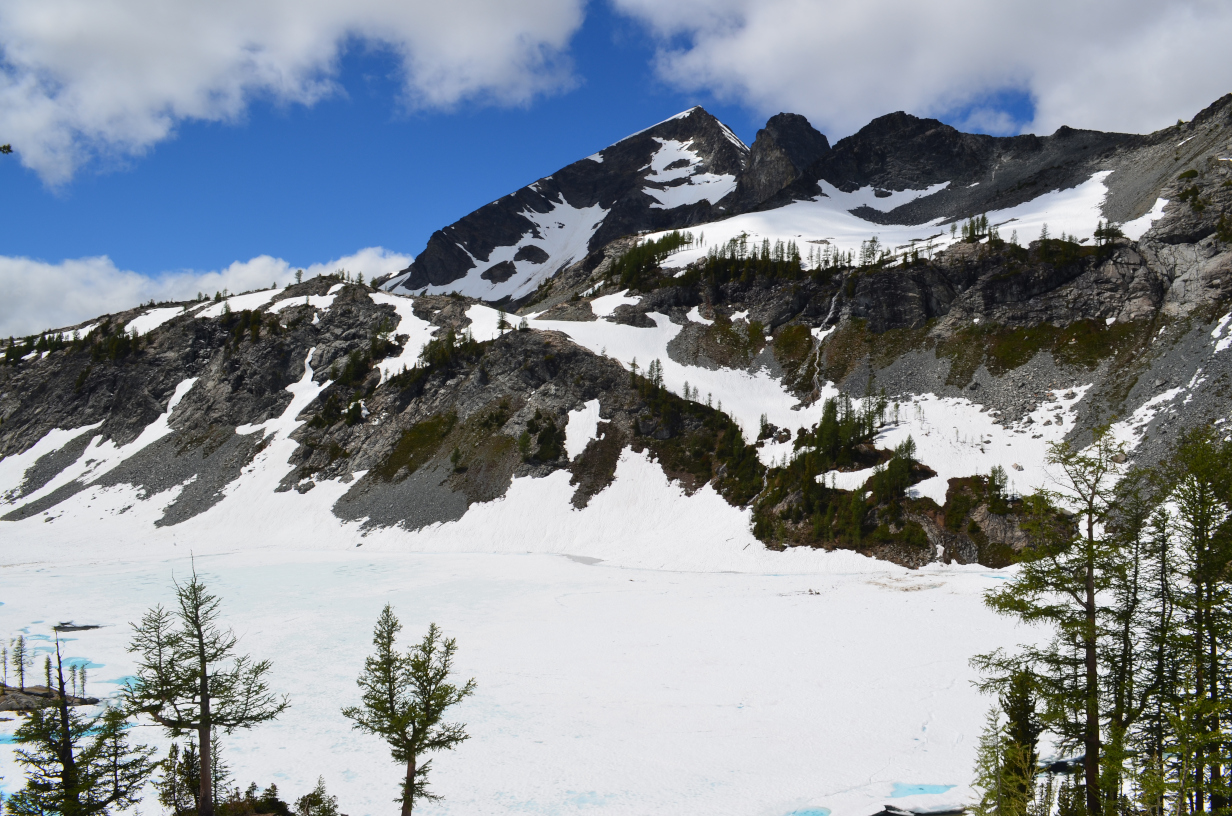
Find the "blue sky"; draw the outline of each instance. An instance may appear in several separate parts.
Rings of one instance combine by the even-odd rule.
[[[182,121],[172,139],[154,145],[144,155],[90,165],[61,188],[48,188],[36,174],[13,161],[0,162],[0,211],[5,227],[0,254],[52,261],[107,254],[118,267],[149,275],[175,269],[213,269],[266,253],[300,266],[346,255],[362,247],[377,246],[408,254],[418,253],[432,232],[480,206],[646,126],[700,103],[750,144],[766,116],[739,103],[722,103],[706,92],[681,92],[656,77],[652,64],[656,48],[642,25],[594,4],[571,46],[578,86],[519,107],[465,104],[452,111],[406,112],[400,101],[395,57],[354,45],[347,51],[338,77],[346,93],[308,106],[258,98],[238,123]],[[1029,96],[1011,94],[999,107],[1009,107],[1019,121],[1031,121]],[[967,111],[961,108],[948,118],[961,123]]]

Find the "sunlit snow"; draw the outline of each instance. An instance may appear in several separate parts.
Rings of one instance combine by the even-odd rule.
[[[491,301],[509,296],[520,298],[532,292],[544,280],[570,264],[583,259],[588,251],[589,242],[608,212],[599,204],[583,208],[572,207],[561,196],[546,214],[529,209],[520,213],[534,225],[515,245],[496,247],[486,259],[472,257],[475,266],[461,279],[437,286],[430,286],[418,291],[428,294],[446,294],[456,291],[462,294]],[[508,278],[502,281],[482,278],[485,272],[504,262],[512,263],[516,271]],[[540,264],[528,259],[516,260],[515,256],[523,247],[535,247],[545,252],[548,258]]]

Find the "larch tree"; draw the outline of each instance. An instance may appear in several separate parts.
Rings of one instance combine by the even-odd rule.
[[[394,646],[402,625],[387,604],[378,619],[373,638],[375,653],[366,659],[364,669],[357,681],[362,691],[361,705],[343,708],[342,714],[352,720],[355,728],[380,737],[389,744],[394,761],[405,764],[406,770],[400,799],[402,816],[411,816],[415,801],[435,801],[441,798],[429,792],[427,782],[431,760],[423,761],[424,754],[442,750],[451,750],[468,738],[464,723],[442,723],[446,710],[473,694],[475,687],[473,678],[460,685],[451,681],[456,644],[453,638],[444,638],[436,625],[432,623],[422,641],[400,655]]]
[[[1188,681],[1184,684],[1194,717],[1188,725],[1198,744],[1189,770],[1194,812],[1226,812],[1229,803],[1228,756],[1228,696],[1232,676],[1232,583],[1228,581],[1232,557],[1232,445],[1221,443],[1208,431],[1185,437],[1166,471],[1171,502],[1163,510],[1175,549],[1174,601],[1177,615],[1177,633],[1169,647],[1179,652]]]
[[[1103,530],[1112,510],[1120,449],[1105,428],[1096,432],[1092,446],[1082,450],[1064,442],[1051,447],[1048,460],[1058,474],[1055,491],[1043,491],[1027,499],[1030,520],[1023,526],[1034,541],[1013,578],[986,595],[986,603],[994,612],[1052,628],[1053,638],[1045,647],[1025,647],[1015,656],[999,651],[975,657],[972,663],[984,673],[986,690],[1003,690],[1017,672],[1030,668],[1043,709],[1042,720],[1047,728],[1061,738],[1063,744],[1082,748],[1086,816],[1101,816],[1103,810],[1100,783],[1104,686],[1100,660],[1110,634],[1111,592],[1123,567],[1122,550]]]
[[[82,716],[68,705],[58,641],[56,647],[56,706],[34,710],[14,735],[17,762],[27,770],[26,786],[5,802],[6,813],[17,816],[105,816],[112,808],[125,809],[139,802],[141,791],[153,769],[150,759],[154,750],[144,745],[133,745],[128,741],[126,715],[119,709],[108,707],[98,716]]]
[[[213,816],[215,811],[212,754],[214,732],[247,729],[275,718],[289,706],[288,700],[269,691],[269,660],[254,661],[250,656],[236,653],[237,638],[232,630],[220,627],[220,599],[206,588],[194,570],[190,582],[175,585],[176,606],[171,611],[159,606],[149,610],[134,627],[129,651],[138,655],[136,676],[121,689],[128,711],[149,716],[174,738],[193,732],[197,738],[199,771],[198,816]]]
[[[26,642],[24,635],[20,635],[11,642],[10,658],[13,669],[19,684],[19,690],[24,692],[25,688],[26,670],[33,665],[33,657]]]

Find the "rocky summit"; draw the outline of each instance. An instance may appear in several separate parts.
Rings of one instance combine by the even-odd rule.
[[[1228,422],[1232,351],[1232,94],[1186,122],[1147,136],[1062,129],[1049,136],[995,137],[962,133],[937,121],[890,113],[834,145],[798,114],[776,114],[748,147],[700,107],[659,123],[483,207],[435,233],[409,268],[388,280],[366,283],[344,270],[289,286],[193,302],[152,304],[6,343],[0,374],[0,511],[7,525],[112,525],[129,531],[258,530],[270,537],[315,534],[350,543],[402,541],[420,547],[577,548],[580,536],[603,555],[677,547],[682,551],[853,550],[913,567],[936,561],[1005,565],[1023,545],[1014,503],[1047,481],[1050,444],[1087,445],[1096,430],[1114,435],[1130,462],[1154,463],[1188,428]]]

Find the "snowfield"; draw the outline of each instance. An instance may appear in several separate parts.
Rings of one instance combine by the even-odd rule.
[[[855,214],[863,207],[887,213],[916,199],[930,196],[948,187],[948,181],[922,190],[893,191],[888,197],[878,197],[871,186],[847,193],[822,180],[823,196],[762,212],[748,213],[692,228],[693,235],[704,242],[670,256],[663,264],[665,268],[681,268],[704,257],[709,249],[746,234],[751,245],[768,239],[771,243],[795,241],[806,258],[810,248],[830,247],[831,251],[849,252],[858,257],[861,243],[876,235],[882,247],[900,255],[914,247],[923,252],[931,239],[934,252],[952,244],[948,221],[940,219],[917,225],[880,225]],[[1015,231],[1022,246],[1038,238],[1045,223],[1052,237],[1059,237],[1062,232],[1090,240],[1102,216],[1102,205],[1107,193],[1105,180],[1111,171],[1100,171],[1078,187],[1050,192],[1012,208],[986,213],[991,225],[998,227],[1002,239],[1009,240]],[[1131,230],[1144,232],[1162,213],[1162,204],[1158,202],[1154,211],[1127,225]],[[661,237],[664,233],[645,235],[646,241]]]
[[[434,763],[433,786],[447,801],[423,807],[423,813],[788,814],[807,807],[831,809],[836,816],[869,816],[904,785],[956,786],[942,794],[893,799],[894,804],[939,805],[963,801],[982,715],[991,703],[971,688],[970,654],[1021,639],[1011,624],[984,611],[979,594],[999,577],[980,568],[933,568],[915,573],[848,553],[808,554],[740,572],[712,570],[651,569],[527,552],[496,554],[422,552],[392,536],[377,551],[352,531],[317,528],[307,550],[303,527],[273,540],[256,531],[245,535],[222,519],[190,529],[158,530],[136,545],[122,516],[105,523],[22,523],[5,538],[0,624],[4,632],[45,635],[56,620],[98,624],[104,628],[65,636],[66,656],[90,665],[91,693],[107,696],[133,671],[126,626],[151,605],[167,601],[170,579],[188,573],[190,551],[241,637],[242,648],[274,662],[274,687],[292,694],[292,708],[273,725],[221,738],[222,749],[240,784],[276,782],[286,798],[304,794],[321,774],[346,811],[357,816],[390,812],[399,774],[379,740],[353,732],[337,709],[358,698],[354,680],[370,647],[371,626],[384,603],[392,603],[413,638],[434,620],[459,641],[459,671],[478,680],[479,692],[456,711],[473,738]],[[544,531],[561,552],[602,552],[580,536]],[[10,793],[21,780],[9,745],[0,745],[0,772]],[[165,748],[160,730],[142,726],[139,738]],[[677,542],[664,533],[656,543],[668,562]],[[734,548],[721,541],[700,542],[720,555]],[[501,528],[488,526],[486,542],[505,537]],[[15,722],[0,723],[0,741],[11,735]]]
[[[623,451],[613,483],[577,511],[568,472],[515,480],[504,498],[473,505],[461,519],[413,531],[340,521],[331,509],[354,481],[319,480],[311,491],[275,491],[290,467],[299,415],[327,386],[312,381],[311,352],[285,412],[237,432],[262,435],[266,444],[217,505],[180,525],[154,526],[183,485],[150,496],[132,485],[87,488],[48,511],[5,526],[0,554],[0,634],[27,633],[45,650],[51,625],[64,620],[103,626],[66,636],[67,657],[90,666],[91,693],[106,697],[133,671],[126,624],[169,597],[169,582],[195,565],[221,595],[244,648],[273,661],[276,687],[291,694],[294,707],[274,725],[221,738],[238,785],[277,783],[287,798],[301,796],[321,774],[351,816],[391,812],[400,774],[380,742],[352,731],[338,709],[357,699],[355,684],[380,607],[391,602],[414,638],[433,620],[460,642],[459,668],[480,690],[456,712],[474,738],[435,763],[434,786],[446,802],[422,807],[425,814],[788,814],[804,811],[869,816],[885,805],[939,807],[966,801],[977,734],[991,701],[973,690],[970,655],[1039,636],[987,612],[980,596],[1006,576],[982,567],[934,566],[914,572],[850,552],[768,551],[751,535],[749,511],[730,506],[708,485],[689,496],[644,454]],[[970,401],[922,396],[898,406],[878,443],[889,447],[912,435],[920,458],[940,474],[915,488],[942,503],[946,479],[1002,465],[1023,492],[1045,481],[1045,444],[1062,436],[1085,389],[1041,406],[1031,426],[1004,427]],[[528,320],[624,363],[661,361],[667,386],[680,393],[686,381],[755,434],[760,414],[793,431],[820,419],[821,403],[803,408],[765,371],[708,370],[673,362],[665,349],[682,327],[653,312],[654,329],[598,322]],[[14,498],[28,465],[96,427],[52,431],[26,454],[0,461],[0,511],[18,507],[75,478],[87,483],[167,433],[177,404],[196,382],[184,379],[159,418],[122,449],[95,438],[79,462],[35,495]],[[399,315],[394,334],[408,336],[403,353],[381,365],[386,376],[413,362],[436,329],[411,313],[413,299],[378,293]],[[565,449],[575,456],[595,434],[601,407],[594,399],[569,412]],[[9,743],[16,722],[0,722],[0,784],[11,793],[22,781]],[[497,335],[497,310],[471,306],[472,333],[481,340]],[[600,298],[597,313],[637,299],[623,293]],[[764,462],[792,455],[789,444],[762,449]],[[160,731],[143,726],[140,738],[166,748]],[[866,474],[834,474],[847,482]]]

